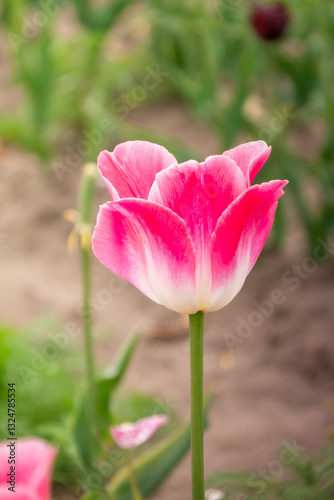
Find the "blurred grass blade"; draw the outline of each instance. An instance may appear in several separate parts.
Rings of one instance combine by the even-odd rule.
[[[106,4],[107,5],[96,8],[92,8],[93,1],[87,0],[74,0],[75,5],[80,22],[90,30],[107,31],[111,28],[119,16],[123,11],[133,0],[115,0]]]
[[[133,463],[138,484],[141,492],[145,497],[151,493],[169,474],[183,457],[190,448],[190,424],[181,424],[173,433],[157,445],[136,458]],[[114,500],[131,500],[132,498],[128,472],[127,468],[125,466],[115,474],[106,489]],[[207,413],[211,400],[211,393],[205,398],[204,409],[204,427],[207,428]]]
[[[96,163],[88,163],[84,165],[82,178],[81,181],[79,193],[78,208],[80,215],[81,220],[83,224],[90,224],[91,221],[92,207],[94,199],[94,194],[97,175],[97,167]]]

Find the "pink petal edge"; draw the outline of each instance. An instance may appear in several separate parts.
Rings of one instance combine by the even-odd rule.
[[[117,145],[113,152],[103,151],[98,157],[98,168],[103,178],[112,200],[129,197],[147,199],[148,195],[157,173],[178,161],[165,147],[145,141],[128,141]]]
[[[252,186],[230,205],[219,220],[211,244],[211,253],[213,284],[211,299],[206,309],[207,312],[212,312],[225,306],[235,297],[240,290],[247,276],[255,264],[271,230],[277,205],[277,200],[284,194],[283,189],[288,181],[275,180],[270,182]]]
[[[269,157],[271,153],[271,147],[267,145],[264,141],[258,140],[260,141],[253,141],[245,143],[224,152],[222,156],[227,156],[233,160],[242,171],[246,180],[248,188],[250,186],[255,177]]]

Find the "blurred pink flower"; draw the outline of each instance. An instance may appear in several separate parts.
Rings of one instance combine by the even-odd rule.
[[[124,449],[132,449],[146,442],[161,426],[166,425],[169,421],[169,417],[166,415],[155,415],[138,420],[133,423],[124,423],[116,426],[112,426],[110,429],[111,434],[118,446]]]
[[[53,466],[57,453],[57,449],[42,439],[36,438],[22,438],[11,442],[15,443],[15,463],[8,464],[9,457],[13,457],[14,448],[9,439],[0,443],[0,500],[51,500],[51,485]],[[12,487],[13,483],[9,483],[15,476],[15,493],[7,488]],[[10,467],[15,467],[15,469],[10,469]],[[10,454],[12,449],[12,455]]]
[[[98,166],[113,201],[101,206],[93,236],[93,250],[97,258],[110,270],[134,285],[152,300],[172,310],[189,314],[199,311],[210,312],[218,310],[229,303],[239,291],[261,252],[272,226],[277,205],[287,181],[274,180],[267,183],[251,186],[252,181],[270,155],[271,148],[262,140],[243,144],[220,155],[208,157],[202,164],[192,160],[180,164],[164,147],[144,141],[133,141],[118,145],[112,153],[105,151],[99,155]]]

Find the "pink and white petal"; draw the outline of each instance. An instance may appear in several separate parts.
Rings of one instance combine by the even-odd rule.
[[[169,417],[166,415],[155,415],[141,419],[136,422],[136,425],[139,431],[137,437],[136,446],[142,444],[152,437],[155,433],[161,426],[166,425],[169,421]]]
[[[115,202],[107,203],[101,206],[92,240],[93,252],[103,265],[122,278],[130,282],[150,298],[172,310],[189,314],[197,311],[196,304],[195,264],[194,249],[184,221],[170,210],[160,205],[145,200],[131,199],[126,199]]]
[[[135,423],[126,422],[117,426],[111,426],[110,431],[111,435],[115,442],[120,448],[125,449],[132,449],[136,447],[137,439],[139,431],[136,427]]]
[[[154,415],[152,416],[141,419],[134,423],[124,423],[118,426],[114,426],[110,429],[112,437],[121,448],[128,449],[134,448],[146,442],[161,426],[166,425],[169,421],[169,417],[166,415]]]
[[[187,223],[192,235],[197,229],[198,225],[208,224],[209,232],[213,232],[219,218],[230,203],[240,195],[247,187],[243,175],[232,160],[221,155],[208,157],[203,164],[193,160],[169,167],[156,175],[156,179],[149,194],[149,200],[159,203],[169,208],[179,215]]]
[[[104,151],[99,154],[98,161],[98,167],[108,189],[112,200],[128,197],[135,197],[147,199],[148,195],[157,173],[162,170],[177,162],[174,156],[166,149],[159,145],[145,141],[129,141],[116,146],[113,152]]]
[[[210,156],[205,162],[200,164],[193,160],[177,165],[172,166],[158,174],[149,195],[149,200],[159,203],[169,208],[181,217],[185,222],[195,247],[197,293],[198,309],[202,310],[206,305],[210,297],[211,285],[210,241],[219,218],[232,201],[245,191],[247,187],[243,174],[233,161],[227,157],[219,156]]]
[[[246,143],[224,152],[223,155],[228,157],[235,161],[235,162],[244,174],[248,188],[255,177],[269,157],[271,153],[271,148],[263,141],[258,140]]]
[[[239,292],[247,276],[256,262],[270,232],[272,226],[277,205],[277,200],[284,194],[283,189],[287,182],[277,180],[252,186],[228,207],[218,222],[216,230],[213,235],[211,244],[212,282],[212,293],[210,302],[206,308],[206,312],[213,312],[227,305]]]

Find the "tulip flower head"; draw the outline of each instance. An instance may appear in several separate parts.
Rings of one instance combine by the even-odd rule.
[[[268,41],[279,39],[285,32],[290,20],[289,13],[285,4],[281,2],[273,2],[275,3],[260,5],[256,5],[251,15],[251,22],[259,37]]]
[[[133,423],[125,423],[111,427],[110,431],[113,438],[120,448],[127,449],[132,449],[146,442],[161,426],[166,425],[169,421],[169,417],[166,415],[154,415],[139,420]]]
[[[271,149],[263,140],[244,144],[218,155],[209,157],[202,163],[192,160],[180,164],[164,147],[144,141],[130,141],[117,146],[112,153],[105,151],[99,155],[98,166],[113,201],[106,203],[100,207],[92,242],[93,252],[103,265],[113,272],[131,283],[154,301],[180,313],[193,314],[198,311],[213,312],[228,304],[239,292],[247,276],[257,260],[272,227],[278,199],[283,195],[283,188],[288,181],[274,180],[266,183],[250,185],[270,154]]]
[[[37,438],[24,438],[13,441],[14,445],[8,440],[0,443],[0,500],[51,500],[51,483],[53,466],[57,453],[57,449],[53,446],[41,439]],[[10,457],[14,457],[15,452],[15,462],[9,463]],[[14,490],[9,490],[10,487],[14,487]]]

